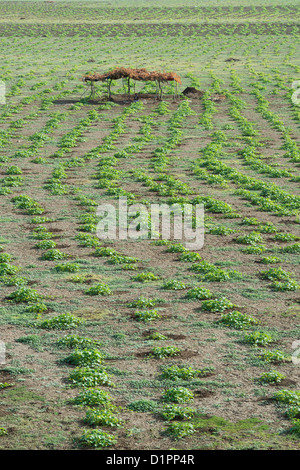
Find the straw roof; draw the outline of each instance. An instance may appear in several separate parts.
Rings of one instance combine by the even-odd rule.
[[[150,72],[143,68],[139,69],[135,69],[120,67],[106,73],[102,74],[97,73],[89,75],[85,75],[83,78],[84,81],[104,81],[108,79],[113,80],[123,78],[130,78],[134,80],[141,81],[161,81],[159,82],[168,81],[175,81],[181,85],[181,79],[177,74],[173,72],[169,72],[165,73],[154,71],[150,71]]]

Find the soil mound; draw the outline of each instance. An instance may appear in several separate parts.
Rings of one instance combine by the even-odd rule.
[[[240,59],[232,57],[229,57],[229,58],[224,61],[227,62],[233,62],[240,61]]]
[[[195,98],[196,97],[202,97],[204,93],[204,92],[193,87],[188,87],[181,93],[186,96]]]

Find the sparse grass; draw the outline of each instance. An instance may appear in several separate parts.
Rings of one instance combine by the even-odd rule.
[[[152,400],[145,399],[141,399],[132,402],[127,405],[128,409],[133,410],[131,411],[146,413],[150,412],[154,412],[157,410],[158,406],[157,402],[156,402]]]

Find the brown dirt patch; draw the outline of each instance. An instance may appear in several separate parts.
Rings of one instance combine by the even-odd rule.
[[[202,389],[204,390],[196,390],[194,391],[194,395],[195,397],[200,399],[205,398],[212,396],[216,394],[217,393],[209,390]]]

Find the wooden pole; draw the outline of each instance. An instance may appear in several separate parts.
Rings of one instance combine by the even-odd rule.
[[[128,77],[128,96],[130,96],[130,77]]]
[[[160,80],[158,81],[159,87],[159,100],[163,99],[162,98],[162,90],[161,81]]]
[[[112,80],[110,79],[109,78],[107,82],[108,86],[108,99],[111,99],[111,84]]]
[[[158,99],[159,93],[159,89],[158,80],[155,80],[156,86],[156,99]]]
[[[90,98],[93,99],[95,95],[94,82],[95,81],[91,81],[91,93]]]

